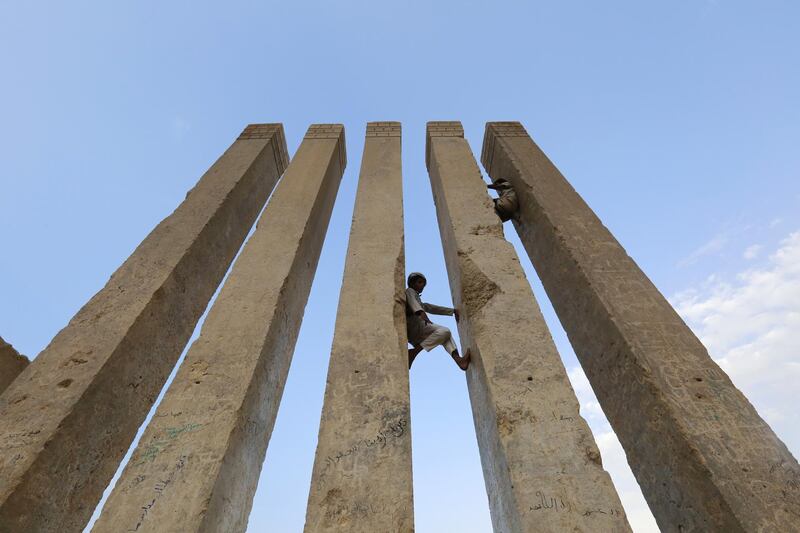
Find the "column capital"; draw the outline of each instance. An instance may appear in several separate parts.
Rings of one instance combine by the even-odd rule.
[[[496,139],[506,137],[529,137],[528,133],[520,122],[516,121],[496,121],[486,123],[481,155],[481,162],[488,173],[491,174],[491,167],[493,160]]]
[[[238,138],[238,140],[268,139],[274,139],[273,147],[273,151],[277,168],[279,173],[283,173],[289,163],[289,158],[286,140],[282,123],[262,123],[258,124],[250,124],[246,126]]]
[[[344,171],[347,162],[345,136],[345,129],[343,124],[333,123],[325,123],[321,124],[314,124],[310,125],[303,139],[338,139],[339,152],[340,169]]]
[[[402,128],[400,122],[390,121],[383,121],[379,122],[367,122],[366,137],[400,137]]]
[[[449,137],[464,138],[464,132],[463,127],[460,121],[429,121],[426,126],[426,147],[425,154],[426,168],[429,168],[430,156],[430,148],[431,138],[436,137]]]

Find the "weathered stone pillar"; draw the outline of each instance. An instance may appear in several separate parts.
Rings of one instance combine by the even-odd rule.
[[[472,350],[473,361],[467,379],[494,529],[498,532],[564,531],[617,532],[630,531],[620,500],[607,473],[603,470],[599,453],[589,427],[579,413],[579,405],[544,320],[512,245],[505,240],[500,222],[459,122],[430,122],[427,129],[427,160],[453,299],[462,316],[458,325],[463,348]]]
[[[413,517],[408,361],[404,300],[404,259],[401,154],[401,125],[396,122],[375,122],[368,125],[330,363],[305,525],[306,533],[351,531],[356,532],[414,532]]]
[[[281,124],[248,126],[240,137],[203,176],[179,207],[153,230],[100,290],[0,397],[0,531],[81,531],[189,338],[194,327],[286,165],[288,157]]]
[[[29,365],[29,361],[26,357],[21,355],[14,349],[12,345],[7,343],[0,336],[0,394],[4,391],[19,374]]]
[[[663,531],[797,531],[800,514],[800,467],[789,451],[710,357],[704,347],[613,236],[517,122],[487,123],[482,160],[491,177],[511,180],[521,205],[515,225],[609,421],[626,451],[630,465],[659,524]]]
[[[346,160],[344,133],[342,125],[327,124],[311,126],[261,217],[255,231],[243,248],[207,317],[197,341],[192,346],[110,496],[93,531],[98,532],[136,531],[141,532],[232,532],[245,531],[254,493],[279,405],[301,321]]]

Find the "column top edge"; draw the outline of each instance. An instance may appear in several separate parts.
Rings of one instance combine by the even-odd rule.
[[[238,140],[271,139],[276,165],[281,174],[289,164],[289,158],[287,144],[282,123],[255,123],[247,125],[237,139]]]
[[[368,122],[366,129],[366,137],[400,137],[402,130],[401,122],[391,121],[382,121],[380,122]]]
[[[431,137],[431,136],[442,137],[464,137],[464,132],[463,127],[460,121],[429,121],[426,125],[426,136]]]
[[[310,125],[303,139],[324,138],[339,139],[344,133],[344,125],[335,123],[323,123],[319,124],[314,124]]]
[[[269,138],[276,132],[283,136],[283,123],[251,123],[244,128],[238,138],[240,139],[255,138]]]
[[[460,121],[429,121],[426,125],[426,136],[425,157],[426,167],[430,169],[431,138],[464,138],[464,132],[463,127]]]
[[[347,158],[346,152],[345,129],[344,125],[339,123],[323,123],[321,124],[314,124],[310,125],[302,141],[318,139],[329,139],[337,141],[339,163],[343,173],[346,166]]]
[[[530,136],[520,121],[495,121],[495,122],[486,122],[486,132],[487,136],[491,134],[497,137],[519,137]]]

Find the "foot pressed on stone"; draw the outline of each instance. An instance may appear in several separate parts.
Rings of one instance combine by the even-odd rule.
[[[409,365],[409,369],[410,369],[416,356],[419,354],[422,348],[418,346],[416,346],[413,348],[408,350]]]
[[[471,353],[469,349],[467,349],[463,357],[457,357],[454,352],[453,356],[459,368],[463,371],[467,370],[471,361]]]

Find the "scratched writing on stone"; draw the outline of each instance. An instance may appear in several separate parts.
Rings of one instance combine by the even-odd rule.
[[[589,516],[596,513],[613,516],[619,516],[623,514],[620,510],[612,508],[606,509],[601,509],[587,509],[583,514],[583,516]]]
[[[203,424],[191,423],[187,423],[182,426],[174,427],[169,427],[165,429],[166,436],[166,440],[156,440],[147,445],[147,446],[140,456],[139,460],[135,463],[137,466],[148,462],[152,462],[158,454],[166,448],[170,442],[182,434],[192,432],[200,428]]]
[[[182,454],[174,466],[170,471],[166,478],[160,480],[154,485],[153,490],[155,493],[154,497],[148,503],[141,507],[142,512],[137,523],[134,528],[128,528],[129,533],[138,531],[150,511],[161,497],[168,485],[172,483],[180,470],[185,466],[188,457]]]
[[[555,412],[552,412],[553,417],[555,420],[562,421],[568,421],[570,422],[574,420],[574,418],[570,416],[567,416],[562,414],[558,416],[557,416]]]
[[[408,422],[404,419],[400,419],[396,422],[390,425],[384,430],[379,431],[375,437],[367,439],[360,440],[350,447],[326,458],[326,462],[328,466],[337,463],[343,458],[351,455],[363,449],[369,449],[378,446],[381,448],[385,447],[388,441],[393,438],[398,438],[404,435]]]
[[[340,518],[344,516],[354,518],[365,518],[371,515],[391,515],[393,521],[399,516],[403,516],[408,514],[408,508],[404,505],[388,504],[384,502],[377,503],[369,502],[359,502],[340,504],[326,509],[325,515],[328,520]]]
[[[530,506],[530,511],[548,510],[561,511],[563,510],[568,512],[571,511],[571,505],[560,497],[548,496],[542,491],[536,491],[536,495],[539,499],[539,502],[532,506]]]

